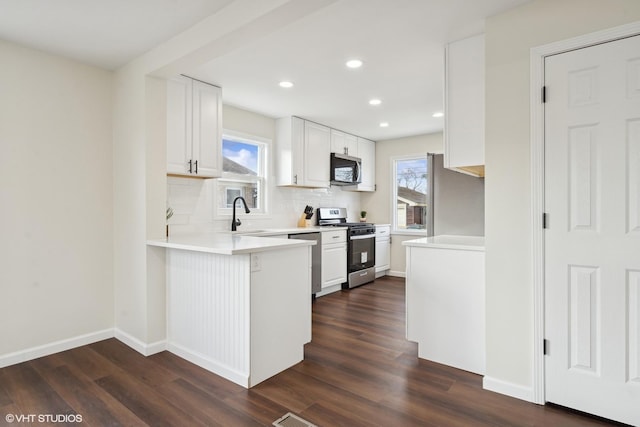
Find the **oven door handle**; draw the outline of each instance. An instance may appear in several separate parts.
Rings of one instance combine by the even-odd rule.
[[[368,234],[370,235],[366,235],[350,236],[349,239],[352,240],[359,240],[366,239],[375,238],[375,234]]]

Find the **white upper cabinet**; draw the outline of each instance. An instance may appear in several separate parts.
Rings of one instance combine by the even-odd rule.
[[[330,128],[325,126],[295,117],[287,117],[276,120],[276,152],[277,186],[293,186],[317,188],[325,188],[330,186]]]
[[[328,187],[330,179],[330,128],[313,122],[305,121],[304,126],[305,131],[304,146],[304,181],[306,186],[313,187]]]
[[[478,176],[484,176],[484,124],[485,120],[484,107],[485,97],[484,34],[451,43],[446,47],[445,64],[445,115],[444,138],[444,166],[458,171]]]
[[[354,157],[358,157],[358,139],[356,136],[340,131],[331,128],[331,152],[340,154],[349,155]]]
[[[221,176],[222,102],[221,89],[217,87],[183,76],[179,76],[168,81],[167,86],[167,173],[171,174],[207,178]]]
[[[372,192],[376,190],[375,179],[375,142],[363,138],[357,137],[357,148],[358,156],[361,160],[361,183],[357,185],[344,187],[343,190],[356,191],[367,191]]]

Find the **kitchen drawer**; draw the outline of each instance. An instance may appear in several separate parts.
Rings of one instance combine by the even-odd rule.
[[[340,229],[338,230],[322,231],[322,243],[323,245],[327,244],[334,243],[346,242],[346,229]]]
[[[380,226],[376,225],[375,230],[376,228],[376,239],[384,238],[388,238],[390,235],[390,226],[386,225]]]

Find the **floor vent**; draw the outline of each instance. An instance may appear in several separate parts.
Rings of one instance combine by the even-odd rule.
[[[277,420],[272,423],[273,426],[280,427],[319,427],[301,418],[296,415],[289,412]]]

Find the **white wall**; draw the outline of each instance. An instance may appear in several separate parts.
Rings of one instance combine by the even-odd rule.
[[[112,129],[112,73],[0,40],[0,128],[0,235],[3,243],[0,247],[0,362],[16,363],[17,352],[113,328],[113,268]]]
[[[532,384],[533,307],[530,256],[530,197],[529,84],[529,60],[530,48],[627,23],[640,20],[640,2],[633,0],[538,0],[490,18],[486,21],[486,178],[485,182],[487,329],[487,376],[524,389],[525,395]]]
[[[361,202],[362,209],[367,211],[367,221],[381,224],[390,224],[392,220],[392,188],[393,182],[391,160],[394,156],[413,155],[424,155],[428,153],[443,153],[443,133],[433,133],[376,142],[376,191],[372,193],[362,193]],[[390,270],[393,275],[404,275],[406,262],[405,248],[401,245],[402,241],[424,236],[394,234],[392,238],[391,251],[391,263]]]
[[[289,188],[276,186],[274,162],[277,142],[275,131],[275,119],[233,106],[224,105],[223,110],[224,129],[271,140],[269,161],[268,196],[269,212],[265,215],[240,213],[243,229],[259,228],[296,227],[297,222],[306,205],[316,207],[346,207],[351,221],[356,221],[360,210],[360,192],[343,191],[339,186],[326,189]],[[167,199],[175,214],[170,221],[171,233],[178,233],[182,231],[209,229],[214,230],[229,230],[231,220],[230,216],[218,216],[216,212],[215,201],[218,200],[216,180],[206,180],[172,177],[168,178]],[[316,220],[315,215],[312,220]]]

